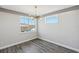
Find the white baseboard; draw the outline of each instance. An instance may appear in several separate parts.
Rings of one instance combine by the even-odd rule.
[[[6,46],[0,47],[0,50],[3,49],[16,45],[29,41],[37,38],[38,37],[33,37],[33,38],[26,40],[14,43]]]
[[[39,37],[38,38],[52,43],[53,43],[57,45],[61,45],[59,46],[65,47],[72,50],[79,52],[79,49],[73,48],[66,45],[61,44],[56,42],[53,42],[45,38]],[[33,37],[33,38],[26,40],[14,43],[6,46],[0,47],[0,50],[3,49],[16,45],[29,41],[37,38],[38,37]]]
[[[49,42],[50,42],[63,47],[70,49],[74,51],[79,52],[79,49],[73,48],[69,46],[61,44],[62,43],[53,42],[45,38],[40,37],[38,38]]]

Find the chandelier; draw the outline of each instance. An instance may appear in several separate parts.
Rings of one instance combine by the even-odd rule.
[[[36,9],[39,7],[35,6],[34,7],[34,16],[29,16],[33,19],[40,19],[42,17],[37,15],[38,10]]]

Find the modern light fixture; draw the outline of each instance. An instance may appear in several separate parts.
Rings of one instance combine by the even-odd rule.
[[[41,17],[42,16],[38,16],[37,12],[38,12],[37,8],[39,7],[35,5],[34,8],[34,16],[30,16],[31,19],[40,19]]]

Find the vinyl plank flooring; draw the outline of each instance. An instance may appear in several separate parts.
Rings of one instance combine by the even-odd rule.
[[[42,40],[37,38],[37,39],[32,40],[18,45],[14,46],[1,50],[0,49],[0,53],[76,53],[78,52],[65,48],[60,46],[46,41]]]

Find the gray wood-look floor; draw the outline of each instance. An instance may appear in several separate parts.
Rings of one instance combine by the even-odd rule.
[[[57,45],[43,40],[39,39],[35,39],[30,41],[14,46],[1,50],[0,49],[0,53],[77,53],[77,52],[63,47]]]

